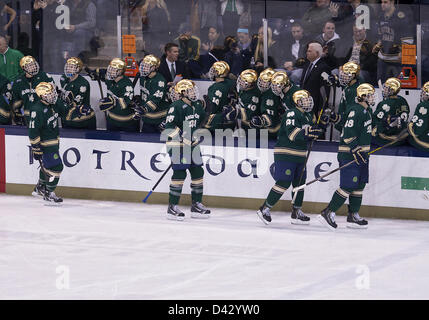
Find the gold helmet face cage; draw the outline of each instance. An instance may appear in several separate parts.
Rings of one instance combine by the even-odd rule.
[[[342,86],[344,86],[348,85],[351,81],[359,76],[360,70],[360,66],[354,62],[348,62],[344,64],[344,65],[340,67],[339,74],[339,81]]]
[[[254,85],[258,78],[256,71],[251,69],[247,69],[247,70],[242,71],[240,75],[237,80],[237,84],[239,89],[241,90],[245,90],[250,88]]]
[[[198,99],[199,94],[198,92],[198,88],[194,82],[194,81],[186,79],[183,79],[178,82],[174,88],[175,92],[181,97],[183,97],[187,98],[192,101],[197,101]]]
[[[31,56],[24,56],[20,61],[20,66],[24,72],[30,75],[30,76],[34,76],[38,74],[40,69],[39,65],[35,58]]]
[[[257,85],[260,91],[263,92],[267,91],[270,87],[271,81],[273,76],[275,72],[272,68],[268,68],[264,70],[260,73],[260,74],[257,81]]]
[[[106,72],[106,79],[109,80],[115,80],[115,79],[123,74],[126,68],[125,61],[119,58],[114,58],[109,64],[109,65]]]
[[[285,71],[278,71],[273,74],[271,81],[271,88],[274,94],[278,96],[281,96],[284,88],[290,86],[290,81]]]
[[[169,91],[168,95],[169,93],[169,97],[171,101],[172,102],[176,102],[174,101],[180,100],[180,95],[175,91],[175,87],[173,86],[171,87],[170,87]]]
[[[293,94],[292,99],[294,102],[296,106],[301,108],[306,112],[311,112],[314,106],[314,102],[312,97],[308,91],[306,90],[298,90]]]
[[[38,97],[43,101],[48,104],[55,104],[57,100],[58,96],[55,86],[51,83],[45,82],[41,82],[36,86],[35,91]]]
[[[147,76],[154,71],[155,71],[159,68],[160,64],[160,59],[153,55],[148,55],[146,56],[145,56],[139,67],[139,71],[141,75],[145,77]]]
[[[421,103],[422,101],[426,101],[429,100],[429,81],[427,82],[423,85],[421,89],[420,99]]]
[[[224,61],[216,61],[212,66],[209,71],[209,75],[210,79],[213,79],[221,77],[222,78],[227,77],[230,71],[230,68],[228,63]]]
[[[374,106],[375,104],[375,91],[374,87],[370,84],[366,83],[363,83],[357,87],[357,98],[363,102],[367,102],[369,106]]]
[[[385,99],[391,96],[397,95],[399,92],[401,88],[401,84],[399,79],[392,77],[393,78],[388,78],[384,84],[383,83],[382,94],[383,98]]]
[[[64,67],[64,74],[69,78],[73,77],[74,75],[78,74],[82,71],[83,67],[83,63],[80,58],[74,57],[67,59],[65,66]]]

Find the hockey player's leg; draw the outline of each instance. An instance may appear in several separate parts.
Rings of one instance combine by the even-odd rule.
[[[310,217],[306,216],[301,209],[303,201],[304,193],[304,189],[301,189],[296,196],[295,201],[292,207],[291,219],[291,223],[293,224],[308,225],[310,222]],[[302,179],[300,179],[301,172],[303,171],[303,165],[299,165],[295,171],[295,177],[292,182],[293,188],[305,183],[306,179],[306,169],[303,174]],[[293,200],[295,195],[292,191],[292,198]]]
[[[200,166],[193,166],[189,169],[191,176],[191,194],[192,198],[191,215],[192,218],[209,218],[211,211],[205,207],[202,203],[203,189],[203,181],[204,169]]]
[[[185,217],[185,215],[177,206],[179,202],[182,191],[183,184],[186,177],[186,170],[174,170],[173,168],[173,173],[170,185],[169,199],[169,203],[167,213],[167,219],[183,221]]]
[[[58,205],[62,204],[63,200],[62,198],[57,196],[54,192],[57,186],[59,181],[60,175],[63,169],[63,166],[62,161],[61,163],[49,168],[44,168],[46,176],[47,175],[48,175],[46,183],[46,191],[44,195],[44,200],[48,203],[52,205]]]
[[[34,188],[32,192],[32,195],[39,198],[43,198],[46,191],[46,182],[45,175],[42,169],[43,168],[40,168],[39,173],[39,180],[37,184]]]
[[[270,213],[270,209],[277,203],[286,190],[287,190],[291,183],[291,181],[280,180],[275,182],[275,184],[271,189],[266,200],[257,212],[257,214],[262,221],[267,225],[272,221]]]
[[[362,200],[363,190],[365,186],[365,184],[359,185],[359,189],[352,191],[349,198],[349,209],[347,219],[347,226],[348,228],[357,229],[366,229],[368,226],[368,221],[367,221],[359,216],[359,211],[361,206]]]
[[[335,212],[342,206],[349,196],[351,194],[347,189],[339,187],[335,192],[329,204],[321,213],[318,217],[318,220],[330,230],[334,230],[338,227],[335,221]]]

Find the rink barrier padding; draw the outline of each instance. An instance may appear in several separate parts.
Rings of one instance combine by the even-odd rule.
[[[146,160],[165,144],[159,142],[159,134],[151,134],[116,132],[110,132],[103,130],[82,130],[60,129],[60,151],[64,161],[68,160],[71,165],[64,170],[57,193],[65,198],[141,202],[168,164],[159,165],[157,172],[152,171]],[[375,167],[381,181],[372,185],[374,193],[369,189],[364,190],[364,200],[373,198],[361,208],[361,214],[366,217],[393,218],[423,220],[429,220],[429,200],[423,201],[421,196],[423,191],[413,191],[406,185],[401,186],[401,177],[413,177],[426,180],[429,176],[426,169],[429,158],[429,153],[418,150],[410,146],[402,146],[379,150],[377,156],[386,156],[373,160],[386,159],[391,162],[371,161],[371,166]],[[258,209],[272,186],[273,181],[268,173],[253,180],[251,174],[240,172],[246,176],[237,176],[238,168],[228,169],[218,176],[212,176],[205,169],[205,193],[203,201],[209,208],[221,207],[235,209]],[[10,151],[3,163],[8,162],[6,185],[6,194],[30,195],[34,186],[38,170],[36,163],[29,165],[28,132],[26,128],[11,126],[0,126],[0,132],[4,132],[4,150]],[[337,142],[315,141],[308,168],[310,173],[319,167],[319,174],[337,166],[336,155],[338,147]],[[318,213],[326,206],[333,192],[338,186],[339,174],[326,184],[318,183],[306,192],[303,209],[310,213]],[[97,154],[93,154],[93,149],[110,152],[120,159],[122,150],[122,165],[127,168],[121,168],[121,163],[115,163],[106,169],[106,159],[102,158],[102,170],[94,170]],[[166,176],[158,191],[151,195],[149,203],[168,204],[168,188],[170,176]],[[401,197],[407,202],[401,206],[386,201],[382,204],[376,201],[378,196],[388,197],[392,192],[391,200]],[[280,200],[273,210],[290,212],[290,200]],[[98,187],[89,187],[82,184],[82,179],[91,180],[108,181]],[[136,178],[136,173],[131,170],[127,161],[131,159],[130,149],[136,155],[132,163],[142,176]],[[190,205],[190,195],[184,190],[180,205]],[[271,155],[276,141],[270,141],[265,152]],[[73,149],[80,150],[80,161],[76,166]],[[416,206],[415,201],[406,197],[420,192],[416,198],[419,202]],[[112,180],[118,180],[119,187],[112,187]],[[401,174],[394,176],[389,173],[397,173],[396,163]],[[339,214],[346,214],[346,205],[339,212]],[[390,190],[388,186],[396,188],[397,195]],[[319,193],[323,193],[323,197],[313,198]],[[138,188],[144,181],[146,188]],[[213,187],[221,190],[213,194]],[[184,184],[190,184],[189,176]],[[290,189],[283,198],[289,197]],[[331,162],[330,167],[326,166],[327,161]],[[68,150],[68,158],[63,155]],[[230,187],[229,192],[222,189]],[[266,147],[256,146],[262,150]]]
[[[0,193],[2,193],[6,192],[6,173],[5,154],[5,130],[4,128],[0,128]]]

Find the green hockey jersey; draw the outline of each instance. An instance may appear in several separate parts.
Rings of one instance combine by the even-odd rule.
[[[107,94],[115,99],[115,105],[110,109],[106,111],[106,119],[108,123],[115,127],[124,128],[138,128],[139,121],[133,119],[134,114],[135,114],[134,110],[130,107],[130,103],[133,99],[134,91],[131,80],[128,77],[124,76],[117,82],[113,80],[105,80],[106,85],[108,90]]]
[[[235,126],[235,122],[232,121],[224,123],[222,112],[223,108],[230,103],[229,98],[230,94],[233,94],[235,89],[235,81],[227,78],[223,78],[223,80],[218,82],[213,83],[208,89],[208,94],[207,92],[208,99],[211,105],[210,115],[205,126],[208,129],[212,130],[226,128],[232,128]]]
[[[394,140],[396,140],[400,132],[407,127],[410,109],[408,103],[403,97],[398,95],[398,96],[388,98],[383,100],[378,104],[376,109],[374,113],[373,122],[373,131],[372,133],[377,144],[382,145],[392,142]],[[386,119],[390,116],[401,116],[401,123],[400,127],[387,127],[385,123]],[[404,143],[405,139],[397,143],[394,145],[399,145]]]
[[[312,112],[305,112],[300,108],[295,107],[286,111],[281,121],[281,126],[278,133],[277,142],[274,148],[274,161],[286,161],[300,163],[304,163],[307,156],[308,143],[304,136],[306,127],[311,126],[315,123],[315,118]]]
[[[62,126],[65,128],[77,128],[96,129],[96,120],[95,113],[92,109],[88,115],[81,115],[78,110],[77,107],[84,105],[86,106],[90,106],[90,84],[85,78],[80,75],[74,80],[72,81],[63,74],[60,79],[61,87],[63,91],[69,91],[73,93],[75,106],[72,107],[62,119]]]
[[[260,116],[260,103],[261,93],[259,89],[257,87],[244,91],[239,91],[239,101],[238,101],[240,108],[242,127],[246,129],[251,128],[250,122],[253,116]]]
[[[295,105],[292,98],[293,94],[297,91],[301,89],[293,83],[292,84],[288,91],[283,96],[281,99],[281,103],[282,103],[284,109],[287,110],[295,108]]]
[[[281,124],[281,115],[284,109],[280,101],[280,97],[274,94],[270,88],[261,95],[261,102],[260,107],[261,113],[265,123],[269,133],[271,137],[276,136],[280,128]]]
[[[416,108],[413,116],[410,123],[408,124],[409,140],[410,144],[417,148],[421,150],[428,151],[429,153],[429,101],[423,101],[418,104]]]
[[[357,102],[356,101],[357,92],[357,88],[360,84],[360,80],[354,80],[352,84],[347,86],[343,89],[341,98],[338,109],[338,115],[341,117],[339,122],[334,126],[337,130],[341,132],[347,117],[348,112],[347,107],[352,105]]]
[[[31,106],[36,102],[40,100],[35,92],[36,86],[41,82],[51,82],[56,88],[56,86],[51,76],[40,70],[38,74],[30,78],[28,78],[24,75],[19,76],[14,82],[12,88],[12,105],[14,110],[23,108],[25,118],[27,124],[29,121],[30,112]]]
[[[0,124],[2,124],[6,125],[11,123],[12,115],[10,105],[10,101],[12,97],[11,94],[12,85],[11,84],[7,78],[0,74]]]
[[[366,108],[356,102],[347,106],[348,113],[346,115],[346,119],[340,138],[338,153],[338,160],[354,160],[351,150],[359,146],[366,152],[370,151],[372,124],[372,113],[370,107]]]
[[[165,118],[167,113],[167,110],[170,104],[167,99],[167,83],[165,79],[162,74],[158,72],[151,79],[149,76],[145,77],[140,77],[140,81],[142,104],[147,107],[149,111],[142,117],[144,123],[153,124],[159,125]]]

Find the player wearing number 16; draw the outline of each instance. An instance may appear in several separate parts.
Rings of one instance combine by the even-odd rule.
[[[308,143],[318,138],[324,131],[315,125],[316,120],[312,112],[314,104],[313,100],[309,92],[305,90],[298,90],[293,94],[292,99],[295,106],[288,110],[283,117],[280,129],[278,133],[277,143],[274,149],[274,155],[275,167],[274,174],[275,184],[271,189],[266,200],[257,212],[260,219],[267,225],[271,222],[270,210],[278,201],[291,184],[295,187],[299,185],[301,173],[304,172],[301,181],[305,183],[306,175],[304,168],[306,161],[308,147]],[[292,209],[291,223],[296,224],[309,224],[310,218],[303,213],[301,209],[304,195],[304,190],[299,190]]]
[[[363,191],[368,180],[369,176],[369,157],[368,152],[370,151],[372,124],[372,115],[371,108],[375,103],[375,91],[372,85],[365,83],[357,86],[357,102],[347,106],[346,120],[342,130],[337,159],[340,167],[354,160],[354,162],[340,171],[340,186],[335,192],[329,204],[318,217],[319,221],[333,231],[338,227],[335,221],[335,213],[345,202],[349,198],[348,214],[347,221],[347,227],[354,228],[366,228],[368,222],[359,216],[359,211],[361,206]]]

